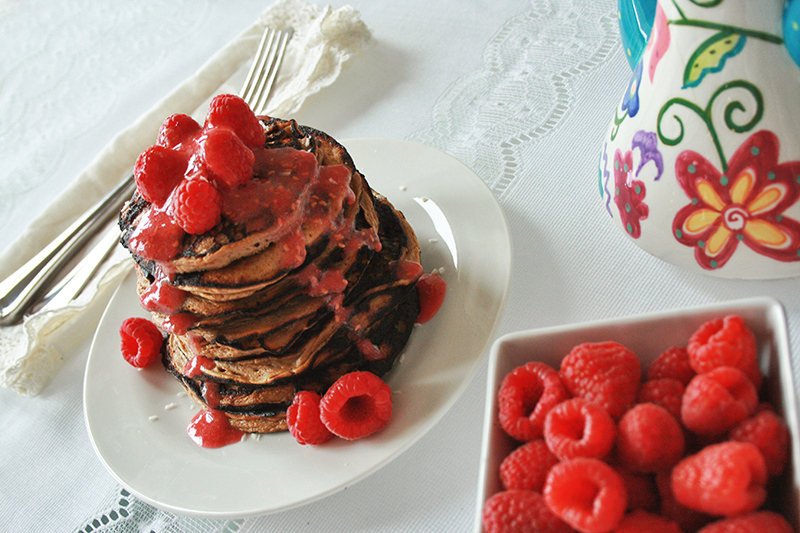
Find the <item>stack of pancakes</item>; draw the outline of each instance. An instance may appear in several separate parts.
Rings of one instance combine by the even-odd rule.
[[[169,262],[149,260],[133,253],[140,296],[159,280],[186,293],[176,314],[151,313],[156,324],[168,333],[162,362],[202,407],[216,409],[226,414],[234,427],[247,432],[272,432],[286,429],[285,412],[297,391],[310,390],[323,394],[338,377],[353,370],[369,370],[381,376],[389,370],[407,341],[419,311],[416,283],[422,273],[419,248],[413,229],[387,199],[371,190],[344,147],[326,134],[290,121],[260,117],[266,133],[265,150],[299,151],[313,156],[321,167],[338,166],[349,174],[349,189],[332,195],[322,208],[339,210],[326,215],[327,225],[308,213],[315,213],[313,194],[294,215],[304,216],[293,240],[279,230],[284,221],[265,212],[263,221],[236,221],[226,217],[213,229],[201,235],[184,234],[179,251]],[[152,206],[137,193],[121,212],[122,243],[126,246]],[[268,157],[260,156],[254,168],[254,179],[269,179]],[[303,248],[299,265],[296,260],[298,241]],[[177,315],[184,318],[185,327],[175,327]]]

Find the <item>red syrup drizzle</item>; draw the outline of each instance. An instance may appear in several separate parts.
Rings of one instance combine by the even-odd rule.
[[[431,319],[437,314],[443,303],[446,292],[446,281],[438,274],[423,274],[419,279],[417,283],[417,288],[420,306],[420,312],[415,322],[419,324],[423,324]]]
[[[297,274],[297,284],[303,286],[307,286],[307,291],[310,296],[316,297],[342,293],[345,289],[347,285],[347,281],[339,271],[335,270],[330,270],[324,271],[314,264],[310,264]]]
[[[187,333],[189,329],[197,323],[197,318],[195,315],[188,313],[177,313],[167,317],[162,324],[163,329],[168,333],[173,333],[179,335]]]
[[[194,356],[185,367],[184,371],[184,375],[191,378],[196,378],[202,375],[204,369],[213,368],[216,364],[211,360],[202,356]]]
[[[187,427],[187,432],[191,439],[198,445],[205,448],[218,448],[239,442],[245,437],[246,433],[232,426],[228,417],[218,409],[221,397],[218,383],[211,381],[206,381],[203,386],[203,396],[208,407],[198,412],[192,419]],[[200,375],[203,369],[214,365],[213,361],[201,356],[195,356],[187,367],[187,376]]]
[[[357,345],[359,349],[364,356],[367,361],[375,361],[383,359],[387,356],[370,340],[366,338],[358,341]]]
[[[186,292],[171,285],[168,279],[161,268],[156,268],[156,278],[146,290],[140,296],[141,305],[148,311],[169,315],[175,314],[181,307],[187,296]]]
[[[187,432],[191,439],[198,445],[204,448],[218,448],[239,442],[245,437],[245,433],[231,426],[229,419],[224,413],[216,409],[203,409],[196,414],[192,419],[187,428]]]
[[[221,398],[218,382],[206,381],[203,385],[203,397],[208,407],[198,412],[192,419],[187,428],[187,432],[194,442],[203,448],[218,448],[239,442],[244,438],[245,433],[231,426],[229,418],[223,412],[218,409]],[[204,368],[210,368],[214,366],[214,361],[202,356],[194,356],[184,370],[185,375],[195,378],[201,376]]]

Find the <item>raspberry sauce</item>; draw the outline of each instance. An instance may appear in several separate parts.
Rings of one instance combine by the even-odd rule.
[[[224,415],[221,411],[214,409],[205,409],[198,412],[192,419],[187,428],[187,432],[192,440],[198,445],[204,448],[220,448],[240,441],[245,437],[245,433],[231,426],[228,417]]]
[[[177,313],[167,317],[163,322],[162,326],[166,332],[181,335],[186,333],[197,322],[197,318],[195,315],[188,313]]]
[[[187,377],[194,378],[198,377],[202,375],[202,370],[206,368],[211,368],[216,364],[211,360],[202,356],[194,356],[184,369],[184,373]]]
[[[367,361],[374,361],[384,359],[385,355],[381,351],[375,344],[368,339],[363,339],[357,343],[359,349]]]
[[[446,283],[444,279],[437,274],[423,274],[417,282],[417,288],[420,306],[420,312],[415,323],[423,324],[433,318],[440,309],[445,297],[446,291]]]
[[[324,271],[316,265],[312,263],[306,267],[297,275],[297,281],[299,285],[307,285],[309,295],[314,297],[319,296],[324,296],[330,294],[338,294],[343,292],[347,285],[347,281],[339,271],[335,270],[328,270]]]
[[[135,229],[129,241],[129,247],[132,252],[142,257],[156,261],[167,261],[173,258],[179,250],[184,234],[183,230],[175,223],[172,217],[167,211],[165,206],[157,209],[154,205],[142,215],[142,219]]]
[[[156,278],[146,290],[140,296],[141,305],[148,311],[171,315],[176,314],[181,307],[187,296],[185,291],[172,286],[163,271],[158,269]]]

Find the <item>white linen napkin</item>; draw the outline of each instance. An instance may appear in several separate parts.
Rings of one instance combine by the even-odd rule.
[[[371,33],[351,5],[335,9],[308,4],[302,0],[279,0],[265,11],[254,24],[245,30],[207,61],[199,70],[113,139],[84,170],[0,257],[0,279],[5,278],[41,249],[70,223],[128,174],[138,154],[152,144],[162,121],[172,113],[186,113],[202,119],[211,98],[217,94],[238,92],[265,27],[293,27],[294,33],[288,45],[268,106],[268,114],[290,119],[307,97],[329,85],[339,76],[343,63],[372,42]],[[77,347],[96,326],[100,312],[133,263],[127,251],[118,246],[83,293],[66,307],[31,315],[18,325],[0,328],[0,384],[25,396],[35,396],[51,381],[65,356]]]

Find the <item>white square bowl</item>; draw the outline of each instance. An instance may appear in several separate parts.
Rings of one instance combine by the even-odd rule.
[[[558,369],[562,359],[574,346],[586,342],[617,341],[639,356],[644,373],[651,362],[662,352],[673,345],[685,345],[698,327],[708,320],[732,314],[741,316],[756,336],[762,372],[765,376],[766,398],[786,420],[792,438],[790,466],[780,481],[786,484],[781,490],[786,497],[781,510],[796,530],[800,522],[798,501],[800,497],[800,439],[793,373],[785,315],[780,302],[769,298],[754,298],[711,305],[644,314],[628,317],[517,332],[505,335],[495,341],[490,352],[477,504],[474,532],[482,532],[482,512],[485,501],[502,488],[499,476],[499,467],[502,461],[518,444],[502,430],[497,419],[497,393],[504,377],[515,368],[531,361],[542,361]]]

